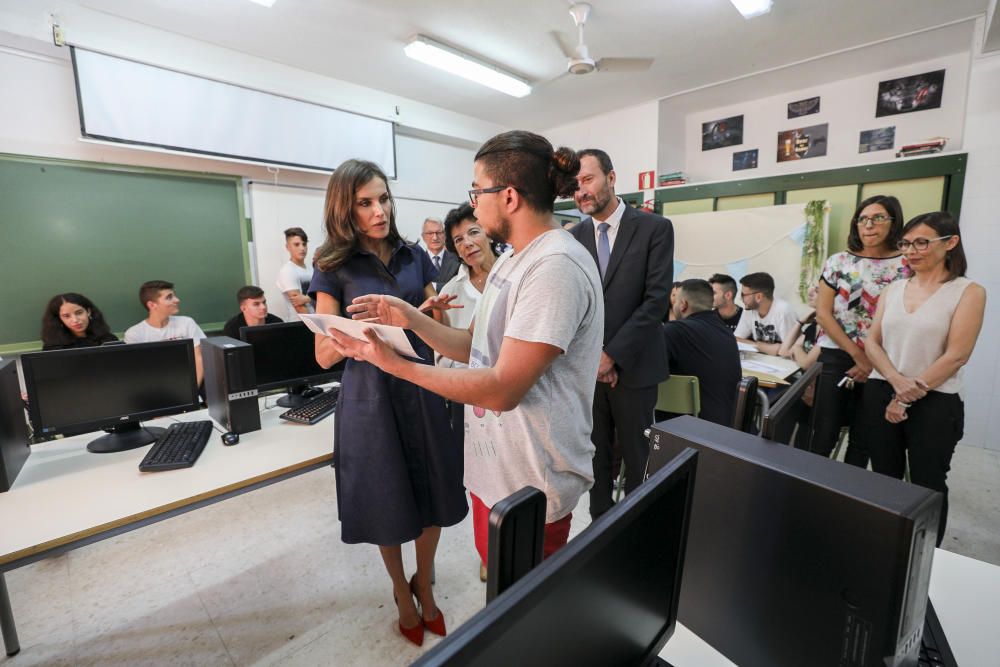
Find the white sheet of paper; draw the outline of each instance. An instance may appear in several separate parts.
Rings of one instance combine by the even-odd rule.
[[[758,352],[757,347],[751,344],[740,342],[742,341],[737,341],[738,350],[741,352]]]
[[[368,323],[328,314],[299,314],[300,318],[312,332],[329,337],[329,329],[334,328],[358,340],[367,341],[363,333],[364,329],[369,327],[375,330],[381,339],[387,343],[399,354],[412,358],[420,358],[410,343],[403,328],[385,325]]]
[[[779,367],[767,364],[754,360],[748,360],[744,359],[741,363],[742,367],[747,370],[764,373],[782,378],[785,374],[783,369]]]

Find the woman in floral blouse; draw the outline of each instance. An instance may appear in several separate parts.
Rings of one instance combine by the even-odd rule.
[[[904,221],[901,205],[895,196],[876,195],[861,202],[853,215],[847,242],[848,250],[833,255],[826,260],[819,285],[816,318],[822,331],[818,341],[823,368],[816,387],[815,412],[811,450],[823,456],[829,456],[837,441],[842,425],[850,426],[849,444],[845,459],[846,463],[867,468],[870,453],[860,423],[860,409],[865,382],[873,367],[864,349],[865,338],[872,323],[879,296],[883,289],[896,280],[909,277],[910,271],[897,247]]]

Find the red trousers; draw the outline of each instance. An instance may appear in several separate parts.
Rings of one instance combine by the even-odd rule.
[[[475,545],[484,566],[487,564],[489,515],[491,508],[487,506],[474,494],[470,493],[472,501],[472,514]],[[572,519],[572,512],[566,516],[554,522],[544,525],[543,558],[547,558],[567,543]]]

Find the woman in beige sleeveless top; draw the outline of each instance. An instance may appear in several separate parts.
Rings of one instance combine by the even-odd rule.
[[[872,464],[874,471],[902,479],[908,458],[911,482],[946,494],[938,534],[938,545],[943,538],[947,512],[947,475],[954,450],[964,431],[964,409],[961,397],[962,381],[959,371],[971,355],[983,323],[986,295],[983,287],[965,278],[967,264],[956,220],[945,211],[920,215],[905,225],[899,246],[913,272],[912,278],[895,282],[883,291],[865,349],[874,366],[864,397],[864,418],[870,438]]]

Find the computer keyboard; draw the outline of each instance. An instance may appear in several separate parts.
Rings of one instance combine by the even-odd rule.
[[[139,465],[139,471],[152,472],[191,467],[201,454],[213,430],[212,421],[181,422],[170,425],[154,444]]]
[[[315,424],[334,412],[339,394],[339,388],[335,387],[327,390],[318,396],[299,406],[281,414],[279,418],[294,422],[309,425]]]
[[[946,638],[932,603],[929,599],[925,616],[925,621],[918,663],[918,667],[957,667],[957,663]]]

